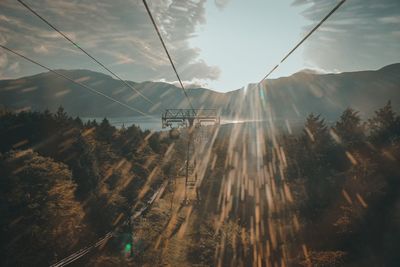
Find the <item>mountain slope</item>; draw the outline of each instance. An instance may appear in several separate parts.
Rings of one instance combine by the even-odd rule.
[[[220,93],[203,88],[189,89],[188,93],[195,107],[220,109],[222,115],[230,117],[237,116],[244,118],[264,118],[270,115],[278,119],[300,119],[312,112],[321,114],[329,119],[335,118],[345,107],[352,107],[360,111],[363,116],[369,115],[379,107],[383,106],[388,100],[392,101],[395,108],[400,107],[400,64],[393,64],[376,71],[365,71],[336,74],[316,74],[308,72],[300,72],[288,77],[266,81],[263,89],[254,85],[250,85],[246,88],[224,93]],[[51,73],[44,73],[14,80],[6,80],[0,81],[0,105],[15,109],[29,108],[33,110],[55,109],[61,105],[71,114],[88,117],[104,117],[135,116],[140,115],[57,76]],[[158,82],[146,82],[138,83],[127,81],[134,87],[153,102],[153,104],[147,102],[131,89],[124,86],[121,82],[103,74],[85,70],[60,70],[63,74],[117,99],[148,114],[159,115],[166,108],[187,108],[188,104],[184,98],[181,89],[171,84]]]

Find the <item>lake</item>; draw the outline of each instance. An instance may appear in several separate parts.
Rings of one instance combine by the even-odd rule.
[[[162,129],[161,118],[144,116],[137,116],[133,117],[123,117],[107,118],[111,125],[115,126],[116,128],[120,128],[124,125],[126,128],[134,124],[139,127],[143,130],[147,130],[160,131],[170,129]],[[249,125],[250,124],[264,122],[266,126],[270,124],[266,121],[254,120],[236,120],[228,118],[221,118],[221,125],[232,124],[245,124]],[[291,120],[289,121],[292,127],[297,128],[303,126],[304,120],[299,119],[297,120]],[[276,120],[273,124],[277,127],[282,127],[286,128],[288,123],[284,120]],[[105,118],[99,117],[85,117],[81,119],[85,122],[89,120],[96,120],[99,124]]]
[[[126,128],[134,124],[139,127],[143,130],[151,130],[160,131],[164,129],[162,129],[161,120],[161,116],[158,120],[156,117],[152,118],[147,117],[143,116],[138,116],[136,117],[123,117],[107,118],[111,125],[116,126],[114,127],[120,128],[124,125]],[[101,123],[101,121],[105,118],[99,117],[85,117],[81,119],[85,122],[89,120],[95,120],[99,123]]]

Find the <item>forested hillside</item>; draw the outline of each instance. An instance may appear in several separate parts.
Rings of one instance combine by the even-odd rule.
[[[308,116],[301,132],[293,134],[284,129],[272,133],[271,129],[261,130],[263,137],[258,136],[257,130],[264,129],[264,121],[255,126],[233,126],[220,132],[214,147],[215,162],[210,164],[201,191],[203,201],[199,204],[197,220],[193,229],[194,242],[189,259],[194,264],[210,266],[255,266],[259,264],[267,266],[397,266],[399,261],[400,215],[400,116],[394,112],[389,101],[385,106],[376,111],[370,119],[363,121],[357,111],[347,108],[334,125],[330,127],[320,115],[312,114]],[[265,137],[264,145],[253,146]],[[263,152],[259,155],[254,151],[254,147]]]
[[[48,112],[23,112],[16,114],[4,110],[0,116],[0,161],[1,179],[0,194],[1,266],[45,266],[93,242],[100,236],[118,225],[117,218],[121,220],[129,215],[134,207],[160,183],[164,176],[162,167],[164,154],[168,147],[168,140],[160,141],[158,133],[143,131],[135,126],[119,129],[112,127],[106,119],[99,123],[92,121],[84,124],[79,118],[71,118],[60,107],[55,114]]]
[[[183,132],[180,139],[172,139],[166,134],[140,130],[135,126],[117,129],[111,126],[106,119],[99,123],[94,121],[84,123],[78,118],[70,118],[61,107],[56,113],[44,112],[2,112],[0,118],[1,149],[0,168],[2,172],[0,183],[0,228],[1,266],[47,266],[96,241],[100,236],[119,227],[118,235],[98,250],[87,255],[75,263],[79,266],[161,266],[174,263],[180,266],[248,266],[262,264],[293,266],[395,266],[399,263],[400,216],[400,119],[389,102],[364,122],[356,110],[346,109],[338,120],[330,127],[320,115],[310,114],[301,130],[291,132],[284,128],[273,129],[264,122],[225,125],[213,129],[205,142],[210,146],[201,159],[204,164],[204,176],[197,193],[197,200],[187,205],[180,201],[179,170],[184,161],[187,137]],[[133,226],[121,225],[122,221],[144,205],[147,196],[152,194],[164,179],[169,181],[166,191],[144,217],[136,219]]]

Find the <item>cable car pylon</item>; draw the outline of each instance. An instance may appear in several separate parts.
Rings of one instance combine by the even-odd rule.
[[[166,109],[162,116],[162,128],[170,128],[170,138],[179,138],[180,134],[179,128],[183,128],[187,129],[187,137],[188,137],[186,150],[185,171],[185,181],[184,204],[188,204],[189,201],[188,196],[188,189],[196,187],[197,177],[197,164],[195,149],[194,135],[196,134],[196,130],[201,127],[207,125],[214,126],[220,124],[220,118],[217,113],[217,109]],[[196,191],[197,198],[199,198],[197,188]],[[194,175],[194,180],[189,178]]]

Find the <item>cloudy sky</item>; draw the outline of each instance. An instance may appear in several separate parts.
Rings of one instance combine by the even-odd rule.
[[[234,90],[252,82],[257,82],[323,17],[337,4],[336,0],[147,0],[165,39],[179,72],[187,85],[196,84],[220,91]],[[23,0],[111,69],[124,78],[139,82],[148,80],[172,82],[176,79],[148,17],[141,0]],[[337,72],[380,68],[385,65],[400,61],[400,0],[348,0],[345,4],[298,50],[273,74],[271,78],[286,76],[306,68],[322,72]],[[52,68],[59,69],[86,69],[104,71],[21,5],[16,0],[0,0],[0,43],[18,51]],[[39,73],[43,70],[0,49],[0,79],[13,78]]]

